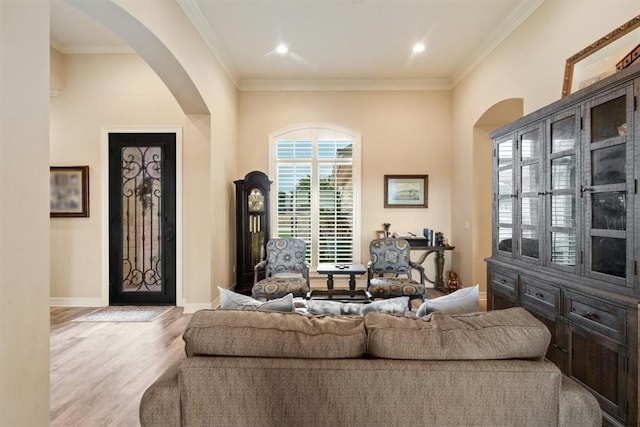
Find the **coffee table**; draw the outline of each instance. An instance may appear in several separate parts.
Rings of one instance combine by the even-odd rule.
[[[356,276],[362,275],[367,272],[367,268],[361,264],[346,264],[320,263],[317,268],[317,272],[327,276],[327,290],[313,290],[307,294],[307,299],[322,297],[333,301],[335,295],[337,300],[355,301],[369,303],[372,299],[371,294],[365,289],[356,289]],[[334,289],[334,275],[349,275],[349,289]]]

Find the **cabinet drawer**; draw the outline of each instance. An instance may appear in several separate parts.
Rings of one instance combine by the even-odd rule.
[[[521,286],[523,302],[534,305],[546,310],[556,313],[560,313],[560,292],[559,288],[555,286],[530,277],[521,276]]]
[[[491,285],[495,288],[500,292],[515,296],[516,295],[517,281],[517,275],[513,272],[497,269],[493,269],[491,272]]]
[[[571,292],[566,292],[565,307],[565,314],[568,319],[591,329],[596,330],[609,337],[616,340],[623,340],[626,333],[626,312],[623,308],[579,294]]]

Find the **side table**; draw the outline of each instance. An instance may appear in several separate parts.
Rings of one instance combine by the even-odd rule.
[[[347,298],[337,298],[343,300],[364,302],[366,303],[370,302],[372,298],[366,289],[356,290],[356,276],[362,275],[367,272],[367,268],[361,264],[342,264],[322,263],[317,266],[317,272],[327,276],[327,290],[316,290],[310,291],[307,295],[307,299],[316,298],[319,296],[330,300],[334,299],[334,295],[340,297],[349,297]],[[334,289],[334,275],[349,275],[349,289]],[[357,295],[358,290],[361,294]]]

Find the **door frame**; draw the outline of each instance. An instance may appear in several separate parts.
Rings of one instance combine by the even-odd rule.
[[[176,227],[175,231],[176,245],[176,284],[176,306],[184,307],[183,294],[183,261],[182,198],[183,169],[182,164],[182,127],[178,126],[165,127],[134,128],[124,127],[110,127],[101,129],[101,150],[102,204],[100,210],[102,217],[102,223],[101,240],[102,244],[101,271],[101,296],[102,306],[109,306],[109,198],[109,133],[176,133],[176,195]]]

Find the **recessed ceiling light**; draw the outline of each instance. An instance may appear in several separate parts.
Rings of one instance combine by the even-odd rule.
[[[425,45],[422,43],[417,43],[413,46],[412,51],[415,53],[419,53],[424,51],[425,49]]]
[[[281,44],[277,46],[276,51],[281,54],[284,54],[288,52],[288,48],[286,45],[282,44]]]

